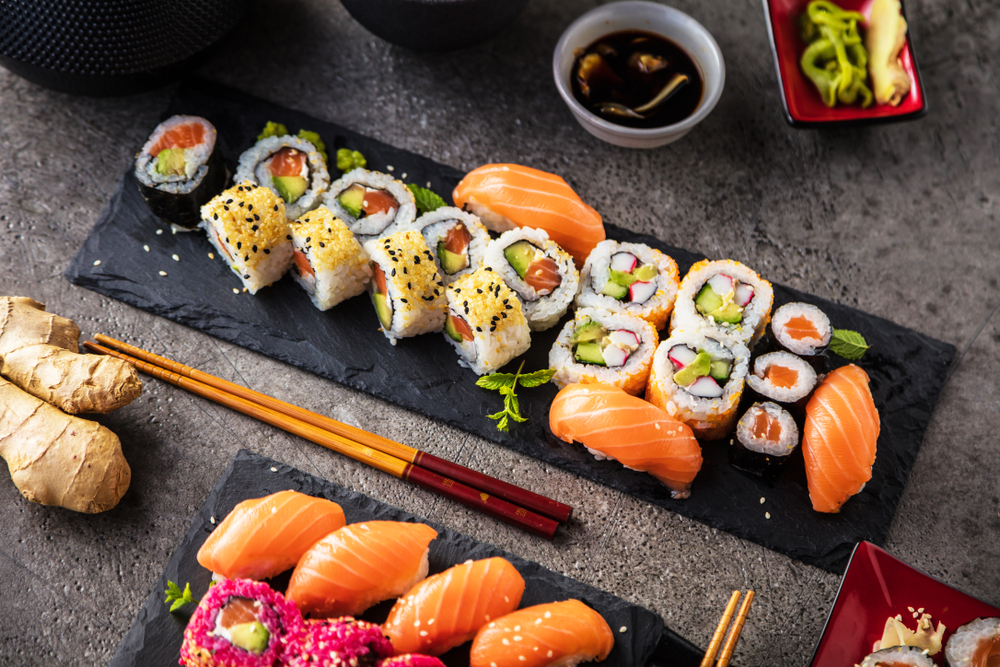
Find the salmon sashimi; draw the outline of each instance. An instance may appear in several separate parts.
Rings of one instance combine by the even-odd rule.
[[[425,524],[385,521],[369,521],[343,527],[320,540],[302,556],[292,575],[286,594],[287,598],[295,602],[303,614],[310,614],[314,617],[333,617],[359,614],[378,602],[398,596],[426,577],[428,569],[428,545],[437,535],[437,531]]]
[[[489,623],[478,632],[473,641],[470,656],[470,667],[547,667],[551,665],[569,666],[594,660],[603,661],[614,647],[614,636],[608,624],[600,614],[578,600],[569,600],[560,602],[542,604],[518,610]]]
[[[421,653],[431,655],[439,655],[470,640],[482,626],[509,613],[518,607],[525,587],[525,581],[516,568],[503,558],[496,557],[477,561],[468,561],[426,579],[415,586],[395,604],[382,628],[398,653]]]
[[[479,216],[490,230],[501,232],[520,227],[544,229],[551,238],[573,256],[579,269],[596,245],[606,237],[602,219],[599,213],[584,202],[560,176],[514,164],[489,164],[467,173],[452,193],[455,204]]]
[[[274,177],[302,176],[307,157],[306,153],[290,147],[286,146],[275,153],[269,160],[268,166],[271,174]]]
[[[872,469],[876,456],[876,445],[880,429],[880,419],[870,391],[868,374],[856,365],[850,364],[830,372],[815,390],[807,405],[802,447],[805,463],[809,493],[814,509],[821,512],[836,513],[849,498],[858,493],[872,476]]]
[[[198,551],[197,560],[203,567],[229,579],[238,578],[258,580],[270,578],[295,566],[301,557],[321,538],[345,525],[345,516],[340,506],[334,502],[292,491],[282,491],[265,497],[243,501],[234,508],[216,528]]]
[[[602,383],[570,384],[560,390],[550,407],[550,428],[557,437],[567,442],[579,441],[599,459],[611,458],[631,469],[648,472],[670,489],[673,498],[687,498],[690,494],[690,486],[703,464],[701,449],[690,427],[671,417],[663,410],[614,386]]]
[[[198,146],[205,142],[206,134],[206,128],[202,123],[196,122],[177,124],[164,132],[149,151],[150,155],[157,156],[165,149],[185,149]]]

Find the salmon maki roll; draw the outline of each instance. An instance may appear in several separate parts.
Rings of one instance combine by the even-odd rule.
[[[524,579],[512,564],[502,558],[495,557],[477,561],[468,561],[424,580],[411,589],[391,610],[383,628],[398,653],[421,653],[431,655],[439,655],[472,639],[480,628],[492,620],[508,614],[519,606],[525,585]]]
[[[516,611],[489,623],[478,632],[474,639],[470,654],[470,667],[574,667],[581,662],[604,661],[614,646],[614,635],[603,617],[585,604],[575,599],[566,601],[537,605]]]
[[[816,389],[807,405],[802,448],[804,457],[810,497],[814,510],[835,514],[850,497],[860,492],[872,476],[872,469],[876,456],[876,445],[880,429],[880,418],[870,391],[868,375],[858,366],[851,364],[832,371]]]
[[[346,526],[331,533],[319,541],[303,555],[291,577],[286,596],[297,604],[302,612],[317,618],[359,614],[378,602],[401,595],[417,582],[425,578],[428,571],[428,546],[438,533],[426,524],[385,521],[369,521]]]
[[[605,239],[605,231],[600,214],[584,202],[563,178],[546,172],[514,164],[489,164],[467,173],[452,194],[456,205],[477,215],[490,230],[501,233],[521,226],[545,230],[554,241],[573,256],[578,267],[582,267],[587,257],[597,244]]]
[[[690,486],[702,466],[701,448],[689,427],[671,417],[663,410],[614,386],[601,383],[588,384],[571,384],[559,391],[550,408],[550,428],[555,436],[566,442],[580,441],[597,459],[614,459],[631,469],[648,472],[670,489],[672,498],[687,498],[690,494]]]
[[[288,490],[260,498],[247,500],[238,504],[212,533],[198,551],[197,559],[202,566],[228,579],[239,578],[258,580],[268,579],[295,566],[303,554],[322,537],[345,525],[344,512],[337,503]]]

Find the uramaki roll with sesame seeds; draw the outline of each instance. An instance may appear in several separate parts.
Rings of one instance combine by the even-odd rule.
[[[221,193],[201,208],[202,221],[199,226],[206,230],[209,240],[218,251],[220,256],[240,278],[247,290],[253,295],[262,287],[272,284],[281,278],[291,265],[293,252],[292,238],[285,214],[284,202],[268,189],[245,181]]]
[[[347,299],[362,293],[370,280],[372,273],[367,254],[343,221],[337,218],[325,207],[305,214],[289,225],[294,246],[292,276],[307,292],[315,306],[321,310],[326,310]]]
[[[470,368],[479,375],[495,372],[511,360],[527,351],[530,346],[530,331],[517,295],[506,285],[497,272],[487,267],[462,277],[447,287],[448,315],[444,329],[447,340],[457,349],[460,365]]]
[[[385,335],[394,346],[397,339],[442,330],[446,319],[447,303],[442,279],[438,272],[431,252],[421,234],[413,229],[366,242],[364,248],[371,260],[373,278],[369,283],[369,290]]]

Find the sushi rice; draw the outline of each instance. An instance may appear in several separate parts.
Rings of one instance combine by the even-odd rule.
[[[269,188],[275,195],[280,197],[280,193],[275,185],[266,161],[285,147],[291,148],[305,153],[307,159],[300,175],[306,179],[308,186],[304,193],[292,202],[287,203],[288,219],[296,219],[303,214],[316,208],[320,203],[320,198],[329,186],[330,179],[325,160],[312,143],[298,137],[286,135],[268,137],[260,141],[241,155],[234,181],[239,182],[249,182]]]
[[[315,306],[321,310],[327,310],[345,300],[364,292],[373,272],[366,253],[344,222],[334,217],[328,209],[322,207],[302,216],[290,225],[292,239],[295,249],[295,263],[291,273],[296,282],[306,290]]]
[[[372,239],[391,235],[398,231],[409,229],[416,216],[416,206],[414,196],[404,183],[386,174],[358,168],[347,173],[331,184],[323,199],[323,204],[333,212],[335,216],[343,220],[363,244]],[[395,200],[396,206],[387,211],[369,215],[355,216],[340,202],[340,196],[353,185],[359,185],[369,190],[384,191]]]

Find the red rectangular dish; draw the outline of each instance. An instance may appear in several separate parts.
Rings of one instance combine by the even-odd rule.
[[[912,83],[909,93],[898,106],[874,104],[866,109],[856,104],[838,104],[832,108],[826,107],[813,83],[803,73],[799,65],[799,60],[806,46],[799,33],[799,18],[805,11],[810,0],[763,0],[771,47],[781,86],[782,99],[787,121],[796,128],[864,125],[917,119],[926,114],[928,107],[911,37],[911,30],[907,31],[906,42],[900,53],[901,63]],[[846,11],[856,11],[868,16],[873,0],[837,0],[836,4]]]

